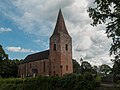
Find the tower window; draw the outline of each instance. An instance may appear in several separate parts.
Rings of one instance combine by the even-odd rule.
[[[66,65],[66,71],[68,71],[68,65]]]
[[[66,50],[68,50],[68,45],[66,43]]]
[[[56,44],[54,44],[54,51],[56,51]]]
[[[60,68],[63,68],[62,64],[61,66],[60,64]]]

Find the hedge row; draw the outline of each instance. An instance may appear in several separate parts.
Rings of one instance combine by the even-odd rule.
[[[98,80],[90,74],[88,73],[87,73],[83,75],[76,75],[74,74],[70,75],[66,75],[63,77],[43,77],[43,76],[32,78],[34,77],[29,78],[31,77],[27,78],[11,78],[5,79],[1,78],[0,81],[0,90],[94,90],[95,88],[96,87],[100,85],[100,84],[99,80]]]

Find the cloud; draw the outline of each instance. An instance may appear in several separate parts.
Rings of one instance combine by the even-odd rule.
[[[19,47],[6,47],[7,50],[11,52],[18,52],[25,53],[30,52],[35,53],[36,51],[30,49],[26,49]]]
[[[10,28],[6,28],[0,27],[0,33],[11,32],[13,30]]]
[[[48,41],[45,39],[43,38],[49,38],[52,33],[53,32],[57,16],[58,10],[60,8],[62,8],[62,10],[68,31],[72,37],[73,43],[73,58],[74,58],[78,61],[82,58],[90,62],[95,65],[99,65],[103,63],[109,63],[109,64],[113,62],[110,62],[109,51],[111,40],[106,37],[105,30],[105,25],[100,25],[97,27],[93,27],[90,25],[91,21],[91,20],[88,15],[87,10],[89,6],[91,6],[94,1],[95,0],[49,0],[49,2],[48,2],[45,0],[8,0],[13,4],[9,6],[14,6],[19,13],[16,14],[16,11],[14,14],[13,10],[8,10],[8,12],[3,12],[7,10],[7,9],[8,8],[3,6],[1,10],[4,14],[5,15],[13,21],[14,21],[19,28],[25,32],[31,35],[33,35],[37,37],[36,40],[34,40],[35,43],[39,43],[47,48],[49,47]],[[16,47],[17,49],[17,51],[21,51],[21,48],[22,47]],[[24,48],[22,51],[25,51]]]
[[[83,36],[83,38],[81,42],[82,43],[78,45],[76,49],[76,51],[81,51],[90,49],[90,48],[92,44],[92,42],[89,36]]]
[[[82,58],[87,61],[92,63],[92,65],[100,65],[106,63],[104,64],[112,65],[112,61],[111,63],[110,58],[113,58],[109,56],[109,49],[111,44],[111,40],[107,40],[109,39],[107,38],[104,30],[95,30],[94,33],[90,34],[92,33],[88,34],[88,32],[84,33],[85,35],[86,33],[88,38],[89,36],[90,44],[89,42],[86,38],[86,41],[84,38],[80,41],[76,40],[76,45],[73,46],[75,46],[75,50],[74,57],[78,57],[76,58],[79,62],[80,58]],[[80,35],[79,39],[80,38],[84,37],[84,34],[83,36],[81,35]],[[82,40],[84,40],[87,42],[82,42]],[[87,47],[87,49],[84,49],[84,47]]]
[[[19,0],[11,0],[12,4],[16,7],[17,7],[18,11],[22,12],[21,16],[19,17],[15,17],[18,19],[16,19],[12,17],[10,18],[12,19],[16,22],[17,26],[18,24],[20,28],[24,31],[28,33],[36,36],[40,36],[41,33],[41,36],[50,36],[52,32],[53,28],[53,22],[55,22],[57,14],[58,11],[60,7],[63,8],[70,6],[75,0],[70,0],[66,1],[62,0],[49,0],[49,2],[47,2],[43,0],[27,0],[23,1]]]

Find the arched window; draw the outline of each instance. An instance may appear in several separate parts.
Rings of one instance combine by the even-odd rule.
[[[54,44],[54,51],[56,51],[56,44]]]
[[[66,50],[68,50],[68,45],[66,43]]]

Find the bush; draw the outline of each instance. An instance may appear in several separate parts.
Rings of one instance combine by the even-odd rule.
[[[100,86],[101,81],[101,77],[99,76],[98,75],[95,79],[95,86]]]
[[[34,77],[24,78],[25,79],[19,78],[14,78],[0,79],[0,90],[72,90],[70,89],[75,90],[94,90],[96,86],[99,86],[97,85],[99,82],[99,78],[96,78],[91,75],[93,74],[87,73],[83,74],[85,75],[75,74],[68,74],[62,77],[43,77],[43,76],[32,78]]]

